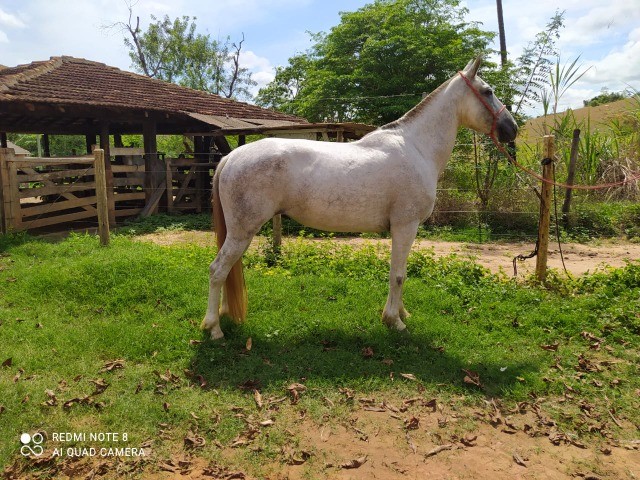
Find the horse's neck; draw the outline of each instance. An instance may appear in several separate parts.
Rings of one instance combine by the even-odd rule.
[[[418,105],[394,123],[394,129],[404,137],[406,142],[413,144],[427,162],[434,162],[439,174],[443,171],[451,155],[455,143],[459,122],[457,111],[456,87],[450,81],[443,85],[426,98]]]

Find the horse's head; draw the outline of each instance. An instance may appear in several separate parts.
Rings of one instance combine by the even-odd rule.
[[[459,75],[466,85],[461,106],[461,119],[463,125],[482,133],[497,137],[499,141],[506,142],[514,140],[517,133],[517,124],[510,113],[494,94],[492,88],[476,74],[483,58],[479,57],[474,60],[470,61],[465,68]]]

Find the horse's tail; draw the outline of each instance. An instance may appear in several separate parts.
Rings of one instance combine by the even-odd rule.
[[[235,322],[240,323],[246,319],[248,303],[247,298],[247,291],[243,272],[242,257],[232,267],[226,279],[224,286],[224,293],[229,309],[228,313]],[[223,209],[221,204],[219,192],[219,181],[220,173],[226,162],[227,158],[224,158],[219,164],[214,175],[212,187],[212,199],[213,219],[217,242],[218,252],[223,247],[227,234],[226,222]]]

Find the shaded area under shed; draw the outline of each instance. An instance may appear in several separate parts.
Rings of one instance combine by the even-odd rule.
[[[312,124],[301,118],[120,70],[98,62],[63,56],[0,70],[0,226],[3,231],[31,229],[44,225],[51,226],[69,219],[88,219],[92,207],[80,198],[94,196],[90,188],[82,194],[78,184],[91,185],[91,175],[74,165],[72,156],[66,155],[63,162],[50,161],[50,135],[84,135],[86,151],[78,155],[80,165],[96,146],[104,150],[110,225],[139,214],[145,215],[161,211],[200,211],[208,208],[212,173],[222,156],[232,151],[227,136],[238,136],[238,145],[245,143],[246,135],[258,134],[268,136],[346,141],[359,138],[375,127],[356,124]],[[42,134],[42,157],[20,157],[20,163],[8,147],[8,133]],[[184,135],[193,140],[193,147],[176,158],[168,158],[157,150],[157,135]],[[140,134],[143,139],[143,148],[126,148],[122,143],[123,134]],[[38,213],[26,216],[25,208]]]

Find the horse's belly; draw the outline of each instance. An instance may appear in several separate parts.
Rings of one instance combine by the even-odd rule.
[[[357,210],[350,210],[347,206],[338,210],[330,209],[323,209],[319,210],[306,208],[298,208],[294,207],[284,212],[287,215],[303,225],[316,229],[335,232],[380,232],[389,230],[389,220],[387,216],[379,213],[371,213],[361,212]]]

